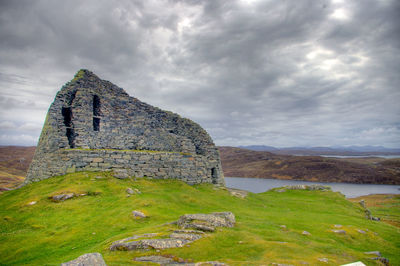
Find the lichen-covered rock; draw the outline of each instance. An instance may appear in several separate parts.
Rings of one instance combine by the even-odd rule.
[[[337,234],[346,234],[346,231],[344,230],[333,230],[331,231]]]
[[[56,202],[65,201],[65,200],[73,198],[76,195],[73,193],[67,193],[65,194],[61,194],[52,196],[51,199],[51,200]]]
[[[136,217],[141,218],[145,218],[147,217],[144,213],[140,211],[135,210],[133,211],[132,212],[133,216]]]
[[[285,186],[280,188],[276,188],[272,189],[273,191],[280,192],[284,192],[287,190],[302,190],[317,191],[315,190],[322,191],[331,191],[331,187],[322,185],[314,184],[312,185],[295,185]]]
[[[178,248],[183,246],[194,241],[194,240],[185,239],[179,238],[165,238],[157,239],[153,238],[149,239],[143,239],[131,241],[131,240],[141,238],[141,237],[134,236],[134,237],[114,242],[110,247],[110,250],[115,251],[115,250],[126,251],[135,250],[148,249],[150,248],[157,249]]]
[[[116,178],[127,178],[131,176],[163,179],[168,178],[175,178],[191,184],[205,183],[224,184],[224,179],[218,150],[207,132],[197,124],[176,114],[156,108],[128,95],[125,91],[108,81],[102,80],[88,70],[80,70],[73,79],[62,87],[49,109],[35,154],[25,180],[24,184],[39,181],[53,176],[82,171],[113,171]]]
[[[370,251],[368,252],[364,252],[364,254],[371,255],[375,255],[379,257],[381,257],[381,255],[380,251]]]
[[[182,228],[193,228],[204,231],[213,231],[208,229],[204,230],[205,229],[201,227],[209,227],[211,230],[215,227],[233,227],[235,224],[235,215],[231,212],[216,212],[209,214],[186,214],[180,217],[176,224]]]
[[[61,266],[106,266],[106,264],[101,254],[99,253],[89,253],[81,256],[74,260],[67,262],[61,264]]]
[[[157,263],[163,265],[172,263],[175,261],[171,258],[162,256],[145,256],[141,257],[137,257],[136,256],[135,261],[146,262],[150,262]]]
[[[170,233],[170,238],[179,239],[183,239],[193,241],[200,239],[202,236],[200,234],[194,233],[172,233],[171,235]]]

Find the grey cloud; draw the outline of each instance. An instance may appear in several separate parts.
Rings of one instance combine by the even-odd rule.
[[[400,146],[399,124],[400,40],[400,2],[387,0],[383,1],[364,0],[338,2],[302,0],[298,1],[231,1],[170,0],[160,1],[0,1],[0,123],[13,123],[17,128],[0,131],[2,143],[16,141],[20,135],[25,144],[38,136],[45,113],[57,90],[80,68],[89,68],[101,77],[109,80],[127,90],[129,94],[151,104],[177,112],[198,122],[208,130],[218,145],[235,145],[260,144],[282,146],[323,145],[375,145]],[[333,17],[334,12],[339,12],[339,17]]]

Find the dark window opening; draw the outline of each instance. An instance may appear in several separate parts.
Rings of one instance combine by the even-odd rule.
[[[100,116],[100,98],[96,95],[94,95],[93,98],[93,116]]]
[[[96,95],[94,95],[93,98],[93,130],[95,131],[99,131],[100,129],[100,118],[99,116],[101,115],[100,106],[101,106],[100,102],[100,98]]]
[[[93,130],[95,131],[99,131],[100,129],[100,118],[93,117]]]
[[[66,134],[70,148],[75,148],[75,144],[74,142],[75,138],[75,134],[72,123],[72,111],[71,107],[63,107],[62,109],[62,113],[64,120],[64,124],[66,127]]]
[[[62,113],[64,120],[64,125],[67,127],[72,127],[72,112],[71,107],[63,107],[62,109]]]
[[[72,128],[67,128],[66,133],[66,135],[68,139],[68,141],[70,148],[75,148],[75,144],[74,142],[75,136],[74,129]]]
[[[216,168],[212,168],[211,171],[212,182],[213,184],[217,184],[218,175],[217,172]]]

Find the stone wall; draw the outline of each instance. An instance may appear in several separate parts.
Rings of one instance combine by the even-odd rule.
[[[211,138],[204,129],[192,121],[175,114],[144,103],[135,98],[130,96],[122,89],[108,81],[102,80],[88,70],[80,70],[73,79],[62,87],[49,109],[35,154],[24,184],[48,178],[55,175],[65,174],[68,169],[91,169],[108,170],[122,167],[128,169],[132,175],[145,175],[152,177],[175,178],[188,180],[192,183],[210,182],[224,185],[224,180],[218,151]],[[85,161],[79,161],[87,155],[91,156],[87,158],[103,158],[103,162]],[[136,157],[135,149],[140,151]],[[115,157],[112,161],[108,155]],[[126,157],[116,158],[121,155]],[[160,155],[164,159],[158,159]]]
[[[165,178],[179,179],[190,184],[207,183],[218,183],[216,176],[213,176],[213,165],[203,156],[186,154],[171,152],[156,152],[125,150],[104,150],[64,149],[60,149],[42,162],[43,167],[38,171],[38,176],[53,176],[82,171],[117,171],[125,170],[129,176],[140,177],[146,177],[158,179],[167,179]],[[39,177],[37,180],[33,179],[32,182],[41,180]]]

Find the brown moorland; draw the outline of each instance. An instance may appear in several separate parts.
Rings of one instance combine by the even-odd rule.
[[[29,166],[32,160],[34,152],[36,147],[32,146],[31,147],[15,146],[0,146],[0,191],[14,188],[21,184],[25,177]]]
[[[400,159],[365,158],[359,159],[336,159],[317,156],[301,156],[279,155],[263,151],[255,151],[232,147],[219,147],[224,175],[230,177],[243,177],[266,178],[328,182],[366,183],[375,184],[400,184]]]

